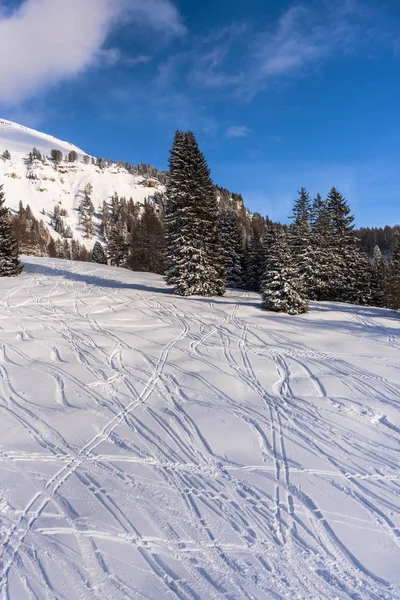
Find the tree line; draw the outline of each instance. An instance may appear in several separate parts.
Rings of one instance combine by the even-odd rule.
[[[174,287],[174,293],[183,296],[197,295],[210,296],[223,295],[226,286],[260,291],[262,295],[262,306],[268,310],[297,314],[307,312],[309,300],[345,302],[361,305],[385,306],[400,309],[400,244],[387,261],[377,245],[372,260],[362,248],[354,229],[354,217],[346,200],[334,186],[326,199],[319,195],[313,200],[304,187],[294,204],[291,225],[286,226],[259,220],[259,227],[245,227],[234,201],[217,200],[209,169],[192,132],[177,131],[171,151],[165,218],[166,232],[166,282]]]
[[[143,205],[114,194],[109,203],[105,201],[99,215],[103,244],[96,242],[92,253],[72,238],[63,223],[63,209],[56,206],[52,225],[65,239],[54,240],[43,222],[35,220],[30,209],[20,204],[19,213],[11,217],[12,228],[24,253],[78,260],[92,260],[138,271],[149,271],[165,275],[167,283],[180,295],[222,295],[227,287],[261,292],[263,306],[271,310],[297,313],[306,311],[310,300],[335,301],[400,309],[400,253],[399,228],[354,230],[354,217],[347,202],[337,189],[333,188],[325,199],[318,195],[313,199],[303,187],[295,201],[289,226],[275,223],[257,213],[249,214],[241,197],[213,184],[208,166],[193,133],[177,131],[171,151],[165,194],[158,191]],[[80,209],[81,225],[88,239],[95,234],[92,218],[95,212],[91,198],[92,187],[89,183],[85,188]]]

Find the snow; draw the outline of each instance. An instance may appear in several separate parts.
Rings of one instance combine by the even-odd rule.
[[[16,154],[27,159],[27,154],[32,151],[33,147],[37,148],[43,153],[50,155],[52,149],[60,149],[64,154],[75,150],[81,157],[84,153],[81,149],[68,142],[62,141],[52,136],[4,119],[0,119],[0,148],[2,152],[7,148],[12,154]]]
[[[59,237],[51,226],[51,220],[56,202],[67,210],[69,216],[64,219],[66,225],[70,225],[75,238],[88,247],[92,247],[97,239],[102,241],[99,235],[90,240],[86,238],[84,230],[80,224],[78,208],[84,195],[85,186],[90,182],[93,187],[92,200],[96,210],[94,221],[95,229],[99,232],[101,217],[100,211],[104,201],[110,202],[112,196],[117,193],[119,197],[131,198],[136,202],[143,204],[146,200],[153,197],[156,190],[145,186],[144,177],[129,173],[125,168],[114,165],[101,170],[98,166],[81,162],[85,152],[72,144],[12,122],[0,119],[0,180],[4,185],[8,207],[16,211],[21,200],[25,206],[29,204],[35,217],[47,224],[52,235],[55,239]],[[74,163],[62,162],[56,170],[50,155],[52,149],[60,149],[64,155],[75,149],[80,160]],[[46,164],[35,160],[32,165],[28,160],[29,154],[35,146],[46,158]],[[6,160],[1,156],[6,149],[11,153],[11,160]],[[36,178],[27,178],[28,174]],[[161,185],[158,190],[164,190]]]
[[[26,272],[17,279],[0,279],[0,600],[164,598],[193,599],[400,599],[400,410],[400,316],[387,310],[312,302],[310,313],[293,317],[261,311],[259,295],[230,290],[223,299],[173,297],[158,276],[92,264],[25,257]]]

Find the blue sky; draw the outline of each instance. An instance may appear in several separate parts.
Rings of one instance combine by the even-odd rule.
[[[400,5],[398,0],[327,0],[290,2],[277,0],[121,0],[0,0],[0,115],[74,142],[91,154],[166,167],[171,141],[176,128],[193,129],[210,165],[214,182],[242,194],[248,207],[274,219],[286,220],[298,189],[303,185],[313,194],[326,194],[333,184],[345,194],[356,216],[358,226],[400,223]]]

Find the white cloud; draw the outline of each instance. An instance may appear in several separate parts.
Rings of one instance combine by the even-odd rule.
[[[225,135],[229,138],[240,138],[248,136],[251,131],[248,127],[244,126],[230,126],[226,131]]]
[[[35,95],[50,86],[78,74],[95,63],[111,30],[120,22],[135,22],[157,31],[175,35],[183,34],[185,30],[177,10],[169,0],[27,0],[12,14],[0,13],[0,102],[7,104],[17,104]],[[108,53],[108,59],[117,57]]]

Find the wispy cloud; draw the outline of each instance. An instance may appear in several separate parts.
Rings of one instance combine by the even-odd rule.
[[[257,31],[251,31],[249,27],[231,27],[222,29],[219,33],[199,42],[196,48],[177,56],[165,65],[165,72],[172,81],[175,72],[186,72],[189,85],[200,88],[213,88],[222,94],[226,92],[242,99],[250,99],[262,90],[282,79],[302,77],[331,59],[340,56],[348,55],[372,39],[376,42],[380,37],[374,13],[367,2],[362,3],[358,0],[340,0],[334,3],[322,0],[317,4],[296,4],[285,11],[278,20],[265,27],[253,26]]]
[[[267,86],[270,81],[287,76],[302,76],[311,68],[334,56],[348,52],[360,41],[359,33],[360,21],[356,24],[353,19],[355,8],[351,9],[347,2],[345,10],[344,4],[337,4],[335,9],[330,8],[316,11],[304,6],[294,6],[286,11],[275,26],[257,36],[250,53],[251,67],[248,71],[248,75],[243,78],[243,87],[250,96]]]
[[[232,126],[228,127],[225,134],[227,138],[240,138],[247,137],[251,132],[251,131],[248,127],[244,126]]]
[[[122,52],[119,48],[114,47],[102,49],[97,53],[96,59],[93,63],[94,66],[110,67],[111,68],[117,65],[121,65],[128,68],[143,64],[148,64],[152,59],[150,56],[142,54],[135,56],[130,56]]]
[[[62,81],[77,75],[96,62],[102,52],[107,65],[115,63],[118,59],[118,50],[104,50],[104,44],[113,28],[122,23],[138,23],[147,25],[153,31],[164,32],[171,35],[180,35],[186,32],[176,7],[168,0],[67,0],[26,0],[19,8],[11,13],[0,12],[0,103],[17,104]]]

